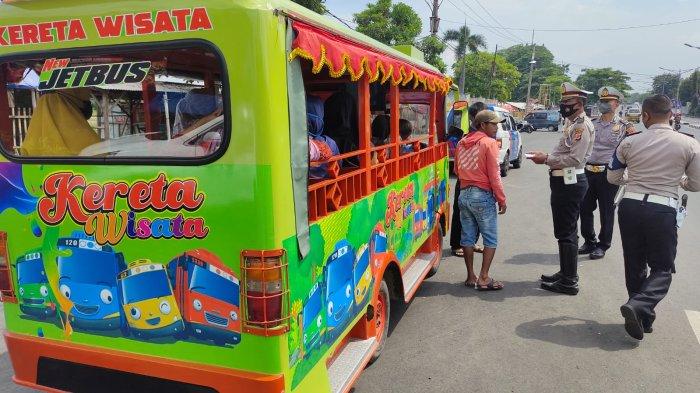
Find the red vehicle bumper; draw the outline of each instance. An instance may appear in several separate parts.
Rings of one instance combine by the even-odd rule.
[[[15,373],[12,379],[18,384],[51,392],[59,392],[63,390],[40,384],[38,380],[40,358],[45,358],[126,373],[144,375],[165,380],[197,385],[210,388],[222,393],[227,392],[262,392],[279,393],[285,389],[284,376],[259,374],[213,366],[204,365],[93,347],[10,333],[5,333],[4,337]]]

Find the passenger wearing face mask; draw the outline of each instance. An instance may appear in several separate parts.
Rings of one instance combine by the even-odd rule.
[[[551,275],[542,275],[542,288],[549,291],[573,295],[578,294],[577,256],[578,246],[577,223],[580,211],[580,205],[588,188],[588,182],[584,172],[584,166],[592,151],[595,134],[593,125],[585,113],[584,108],[589,92],[582,90],[570,83],[563,83],[560,112],[565,119],[562,136],[552,153],[537,152],[529,153],[527,157],[537,164],[546,164],[550,169],[551,206],[553,218],[554,234],[558,241],[559,251],[560,271]]]
[[[607,171],[607,178],[610,183],[627,186],[619,204],[618,218],[623,250],[626,286],[630,298],[620,309],[625,322],[625,328],[629,335],[639,340],[643,339],[644,333],[651,333],[656,314],[654,308],[667,294],[671,283],[678,238],[678,209],[679,202],[678,187],[694,192],[700,191],[700,144],[692,136],[674,131],[668,123],[671,116],[672,103],[666,96],[656,95],[644,100],[642,107],[642,121],[647,131],[630,135],[622,141],[616,149]]]
[[[606,168],[616,147],[625,136],[637,132],[631,123],[615,115],[623,97],[619,90],[611,86],[604,86],[598,90],[599,101],[598,106],[601,114],[599,118],[592,120],[595,130],[595,139],[592,153],[585,166],[585,172],[588,182],[588,190],[581,206],[581,234],[585,242],[578,250],[579,254],[590,254],[590,259],[599,259],[604,257],[607,250],[611,245],[614,223],[614,214],[615,210],[614,199],[619,187],[607,181]],[[597,207],[599,211],[601,228],[597,237],[594,226],[594,212]]]

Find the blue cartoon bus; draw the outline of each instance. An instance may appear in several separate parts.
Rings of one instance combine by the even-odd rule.
[[[117,278],[120,271],[126,268],[125,262],[122,254],[113,250],[109,245],[100,245],[91,237],[86,236],[83,232],[76,231],[69,237],[59,238],[57,244],[59,255],[57,259],[59,276],[59,291],[62,296],[69,300],[72,304],[67,316],[72,326],[77,329],[94,330],[108,330],[125,329],[126,325],[118,297]]]

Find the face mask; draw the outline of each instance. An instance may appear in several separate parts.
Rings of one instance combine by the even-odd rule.
[[[559,111],[562,116],[566,118],[570,117],[572,115],[576,112],[576,108],[577,104],[562,104],[564,103],[560,104],[560,109]]]
[[[600,101],[598,104],[598,109],[600,110],[601,114],[606,114],[612,112],[612,103],[605,101]]]

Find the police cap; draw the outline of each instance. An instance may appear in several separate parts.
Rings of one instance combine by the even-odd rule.
[[[586,99],[592,92],[583,90],[579,88],[575,85],[569,82],[565,82],[561,84],[562,101],[566,100],[570,98],[582,98]]]
[[[621,101],[624,97],[622,93],[614,87],[610,86],[604,86],[599,89],[597,94],[601,100],[614,100]]]

